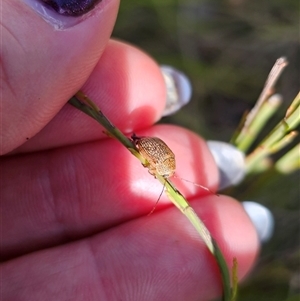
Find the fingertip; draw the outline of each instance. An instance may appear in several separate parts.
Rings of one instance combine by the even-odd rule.
[[[165,105],[166,97],[166,88],[161,71],[157,63],[147,54],[141,50],[128,44],[114,40],[111,40],[97,65],[82,90],[101,107],[101,110],[124,132],[131,133],[136,130],[150,126],[160,119]]]
[[[249,217],[240,203],[228,196],[221,195],[219,196],[208,196],[201,199],[201,202],[193,202],[193,205],[201,217],[201,218],[217,242],[227,262],[229,269],[233,266],[233,258],[237,258],[238,270],[238,278],[240,282],[249,272],[253,266],[259,253],[260,245],[256,230]]]
[[[158,120],[159,120],[164,109],[166,98],[166,89],[163,77],[159,67],[155,61],[148,55],[142,51],[130,45],[118,41],[110,40],[106,46],[105,50],[90,76],[81,89],[93,102],[95,102],[108,119],[124,133],[132,134],[132,132],[149,127]],[[16,150],[18,152],[26,152],[86,142],[107,137],[102,130],[103,128],[92,119],[69,105],[66,105],[44,129],[26,143]]]
[[[76,25],[65,30],[57,31],[23,2],[17,1],[5,1],[3,5],[3,32],[2,39],[5,46],[2,53],[4,76],[2,91],[4,116],[2,121],[3,131],[1,153],[6,153],[24,143],[27,137],[32,137],[45,126],[77,90],[83,85],[104,49],[112,30],[118,9],[118,0],[103,1],[98,8],[100,12]]]

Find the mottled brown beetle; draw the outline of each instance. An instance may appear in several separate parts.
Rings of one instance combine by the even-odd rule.
[[[157,174],[165,178],[168,178],[174,175],[176,167],[175,156],[171,149],[160,139],[156,137],[139,137],[134,134],[131,137],[134,143],[141,154],[148,162],[150,166],[145,166],[149,169],[149,173],[154,176]]]
[[[199,184],[187,180],[180,177],[175,176],[176,165],[175,156],[171,149],[160,139],[156,137],[139,137],[134,134],[131,137],[133,142],[137,148],[140,154],[147,160],[148,164],[143,165],[148,168],[149,173],[155,177],[159,175],[166,179],[173,176],[180,179],[193,184],[206,190],[213,193],[210,189]],[[148,215],[151,215],[155,209],[158,202],[164,190],[165,185],[164,183],[163,189],[155,205],[151,211]]]

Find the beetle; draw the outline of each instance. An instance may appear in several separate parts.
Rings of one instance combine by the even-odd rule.
[[[166,179],[173,176],[182,180],[193,184],[211,193],[213,193],[210,189],[206,187],[188,180],[175,176],[176,165],[175,156],[171,149],[167,145],[164,141],[157,137],[139,137],[134,134],[131,137],[132,141],[142,156],[146,159],[148,164],[142,164],[148,168],[149,173],[156,178],[156,175],[159,175]],[[164,190],[165,182],[163,189],[154,207],[149,215],[154,211],[159,200]]]
[[[133,142],[143,157],[148,161],[149,165],[147,165],[150,174],[154,176],[157,174],[165,178],[171,177],[175,174],[176,166],[175,156],[171,149],[167,145],[166,143],[159,138],[155,137],[139,137],[134,134],[131,137]]]

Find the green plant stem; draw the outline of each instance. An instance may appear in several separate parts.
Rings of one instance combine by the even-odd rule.
[[[286,113],[285,119],[286,118],[288,118],[300,105],[300,92],[299,92],[289,107]]]
[[[256,172],[263,172],[270,168],[272,165],[268,156],[275,153],[283,148],[292,142],[297,135],[298,133],[294,131],[286,135],[279,141],[278,142],[273,144],[272,147],[267,148],[263,149],[257,149],[257,153],[254,152],[254,153],[246,158],[246,164],[248,174],[251,170],[251,173]]]
[[[246,117],[244,124],[240,132],[235,136],[234,145],[238,146],[242,145],[241,151],[242,150],[246,149],[248,144],[250,143],[249,139],[254,140],[257,137],[251,131],[251,125],[256,119],[258,114],[259,114],[260,110],[264,103],[270,96],[275,85],[280,75],[289,62],[283,57],[276,60],[274,65],[270,72],[263,89],[255,105]],[[250,138],[248,138],[250,132],[251,133]],[[244,143],[244,139],[246,142]]]
[[[80,91],[68,101],[71,104],[82,111],[96,120],[108,131],[109,135],[111,135],[118,140],[127,148],[131,151],[133,148],[137,153],[138,151],[135,146],[130,139],[125,136],[122,132],[111,123],[97,106],[85,95],[81,92]],[[89,104],[87,105],[83,104],[85,103]]]
[[[300,144],[298,144],[288,152],[277,161],[275,165],[276,170],[284,174],[288,174],[293,172],[300,168]]]
[[[167,194],[172,202],[188,219],[192,224],[198,233],[205,243],[209,250],[215,258],[218,264],[222,278],[223,286],[223,300],[232,300],[231,295],[230,278],[226,262],[216,242],[210,234],[208,230],[204,224],[199,218],[196,213],[184,197],[174,186],[170,180],[166,179],[161,176],[157,175],[157,179],[165,186],[167,190]]]
[[[233,261],[232,274],[232,301],[235,301],[237,297],[238,287],[238,273],[237,275],[238,267],[238,263],[236,258],[235,257]]]
[[[280,140],[278,142],[273,144],[270,148],[270,154],[273,154],[279,151],[292,142],[298,134],[298,132],[296,131],[291,131],[291,132],[287,134]]]
[[[270,118],[271,118],[278,109],[280,106],[282,102],[281,97],[277,96],[278,95],[273,95],[263,103],[259,111],[257,112],[256,117],[249,126],[247,130],[247,132],[240,141],[236,141],[236,144],[237,148],[244,152],[247,151]]]
[[[204,224],[200,219],[184,197],[177,189],[170,180],[156,174],[155,176],[166,188],[167,194],[175,206],[187,217],[201,237],[216,260],[221,274],[223,285],[223,301],[231,301],[231,290],[230,279],[227,265],[223,256],[216,242],[212,237]],[[137,157],[146,168],[149,164],[145,158],[140,154],[131,140],[124,135],[120,130],[116,128],[93,102],[85,95],[81,92],[79,92],[69,100],[69,103],[96,120],[107,130],[109,134],[119,140],[133,155]]]
[[[258,146],[246,159],[246,165],[247,173],[252,172],[257,164],[265,157],[281,149],[293,140],[295,133],[291,132],[299,125],[300,121],[300,106],[295,107],[294,105],[295,101],[292,102],[293,107],[293,111],[288,109],[289,114],[286,114],[287,117],[280,122],[270,133]]]

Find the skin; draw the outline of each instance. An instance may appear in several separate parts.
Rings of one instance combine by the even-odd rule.
[[[166,90],[159,67],[147,54],[125,43],[109,40],[118,9],[118,1],[103,1],[99,14],[63,32],[57,32],[22,1],[3,1],[3,50],[1,56],[3,77],[1,87],[2,91],[1,174],[1,220],[2,224],[1,249],[1,297],[3,301],[14,300],[90,300],[146,300],[208,300],[221,294],[221,283],[216,263],[184,216],[163,196],[153,214],[147,217],[162,190],[161,186],[120,143],[104,135],[100,125],[68,104],[68,99],[79,89],[86,93],[121,130],[129,136],[134,132],[142,136],[157,136],[164,140],[175,153],[177,166],[176,174],[216,191],[218,183],[217,168],[204,140],[185,129],[169,125],[152,126],[160,117],[164,106]],[[240,278],[244,278],[255,262],[259,247],[256,232],[241,205],[230,197],[212,195],[192,185],[174,179],[175,184],[187,198],[218,242],[229,265],[235,256],[238,260],[238,273]]]

